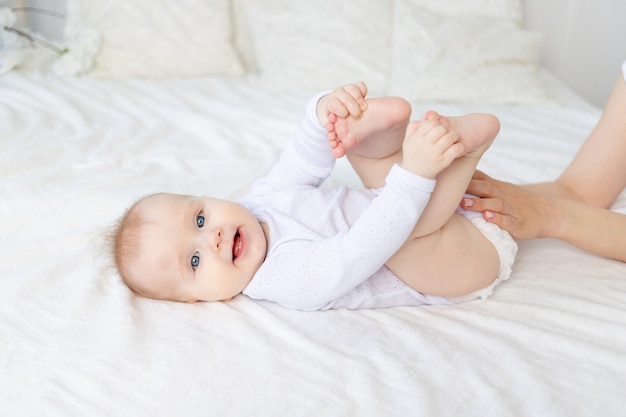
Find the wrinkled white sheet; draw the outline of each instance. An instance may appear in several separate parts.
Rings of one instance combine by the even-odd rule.
[[[500,285],[489,299],[455,306],[304,313],[241,297],[227,303],[180,304],[154,301],[133,297],[108,265],[102,233],[137,197],[160,190],[235,198],[243,194],[254,179],[268,170],[301,117],[311,92],[272,95],[249,88],[245,80],[201,80],[108,82],[11,73],[0,80],[0,416],[337,416],[613,416],[626,414],[626,265],[597,257],[551,239],[522,242],[511,279]],[[518,182],[552,179],[564,168],[597,120],[600,111],[551,105],[528,107],[414,104],[415,117],[430,107],[447,114],[489,110],[501,118],[502,132],[479,166],[495,177]],[[331,183],[358,184],[346,161],[341,160]],[[615,206],[626,208],[623,196]]]

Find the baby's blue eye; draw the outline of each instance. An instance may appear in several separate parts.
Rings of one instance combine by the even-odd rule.
[[[191,266],[194,270],[195,269],[199,266],[200,260],[198,253],[196,253],[192,256],[191,261]]]
[[[197,226],[200,228],[201,228],[204,226],[205,218],[203,214],[199,214],[196,219]]]

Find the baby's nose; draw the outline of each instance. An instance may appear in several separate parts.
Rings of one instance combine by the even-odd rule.
[[[214,229],[211,233],[210,242],[211,248],[212,250],[217,252],[221,249],[222,245],[223,232],[222,230],[218,228],[219,229]]]

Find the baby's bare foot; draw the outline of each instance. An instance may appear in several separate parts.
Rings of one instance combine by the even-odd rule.
[[[379,98],[367,99],[367,108],[359,118],[350,117],[340,118],[333,114],[329,115],[327,128],[329,144],[333,156],[337,158],[343,157],[347,152],[364,145],[363,142],[394,137],[404,138],[406,128],[411,112],[411,105],[405,100],[398,97],[383,97]]]
[[[465,155],[469,155],[476,154],[480,155],[486,151],[494,140],[500,128],[500,123],[496,116],[486,113],[473,113],[460,116],[453,116],[449,117],[443,116],[431,110],[425,113],[424,119],[438,118],[443,125],[451,130],[456,130],[460,137],[460,141],[465,147],[466,151]]]

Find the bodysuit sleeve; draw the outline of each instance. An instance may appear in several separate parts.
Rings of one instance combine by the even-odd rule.
[[[395,165],[386,178],[386,185],[348,231],[317,241],[292,241],[277,247],[272,255],[265,261],[244,293],[254,298],[271,300],[290,308],[305,310],[316,310],[346,293],[370,277],[384,265],[387,261],[406,241],[429,200],[435,184],[434,180],[423,178]]]
[[[266,176],[262,177],[253,184],[249,197],[253,198],[257,196],[275,192],[297,186],[310,186],[317,187],[323,183],[331,173],[335,165],[335,160],[330,151],[325,127],[321,126],[317,117],[317,103],[322,96],[330,92],[326,91],[317,94],[307,103],[305,117],[293,136],[289,140],[278,161]]]

